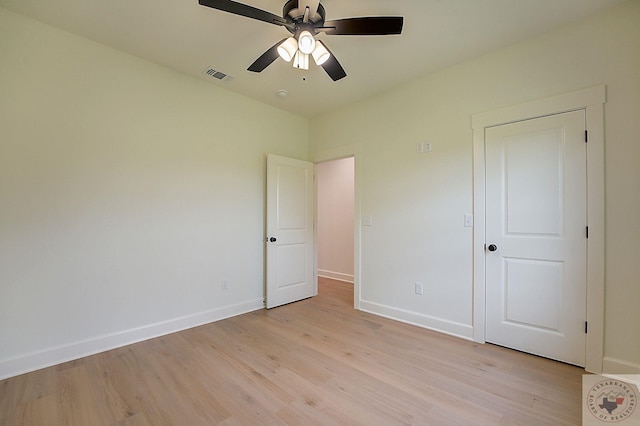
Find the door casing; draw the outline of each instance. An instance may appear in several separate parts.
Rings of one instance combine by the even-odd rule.
[[[606,87],[603,85],[477,114],[472,115],[474,180],[473,208],[474,212],[473,253],[473,326],[474,340],[485,344],[486,287],[485,252],[485,222],[485,128],[555,114],[584,109],[588,134],[587,153],[587,223],[589,227],[589,237],[587,241],[587,297],[586,316],[588,323],[585,352],[586,356],[585,370],[595,373],[603,373],[604,321],[604,186],[604,104],[606,100]]]

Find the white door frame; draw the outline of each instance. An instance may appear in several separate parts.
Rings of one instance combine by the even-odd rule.
[[[360,280],[361,274],[361,194],[360,188],[361,180],[360,176],[361,164],[361,144],[355,144],[317,152],[312,154],[310,162],[318,163],[352,157],[354,158],[354,272],[354,308],[360,310],[361,294],[361,284]],[[317,272],[317,206],[316,208],[314,243],[315,262],[314,267]]]
[[[485,128],[560,113],[578,110],[585,110],[588,135],[587,152],[587,218],[589,229],[589,237],[587,241],[587,296],[586,317],[589,325],[586,337],[586,370],[595,373],[603,373],[604,323],[604,246],[605,242],[604,199],[604,104],[606,100],[606,87],[602,85],[565,94],[478,114],[472,115],[474,180],[473,208],[474,212],[473,253],[473,304],[474,308],[473,319],[474,341],[485,343],[485,294],[486,289],[485,252],[485,140]]]

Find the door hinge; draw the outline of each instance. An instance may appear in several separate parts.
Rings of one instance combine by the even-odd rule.
[[[586,144],[588,141],[588,130],[585,130],[585,140],[584,140]]]
[[[590,227],[586,226],[586,237],[588,240],[589,236],[589,228]]]
[[[585,325],[584,331],[586,335],[588,332],[588,323],[586,320],[584,325]]]

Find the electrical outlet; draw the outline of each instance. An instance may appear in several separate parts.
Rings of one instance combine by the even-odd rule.
[[[224,279],[221,283],[221,289],[224,290],[228,290],[229,288],[229,284],[228,280]]]
[[[419,282],[416,282],[415,285],[415,294],[420,295],[424,294],[423,293],[423,283]]]

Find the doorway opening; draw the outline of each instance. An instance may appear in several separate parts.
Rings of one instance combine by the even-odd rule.
[[[317,163],[316,168],[317,186],[316,223],[317,263],[316,272],[319,279],[319,288],[323,280],[329,279],[354,284],[354,241],[355,217],[355,157],[349,157]]]

